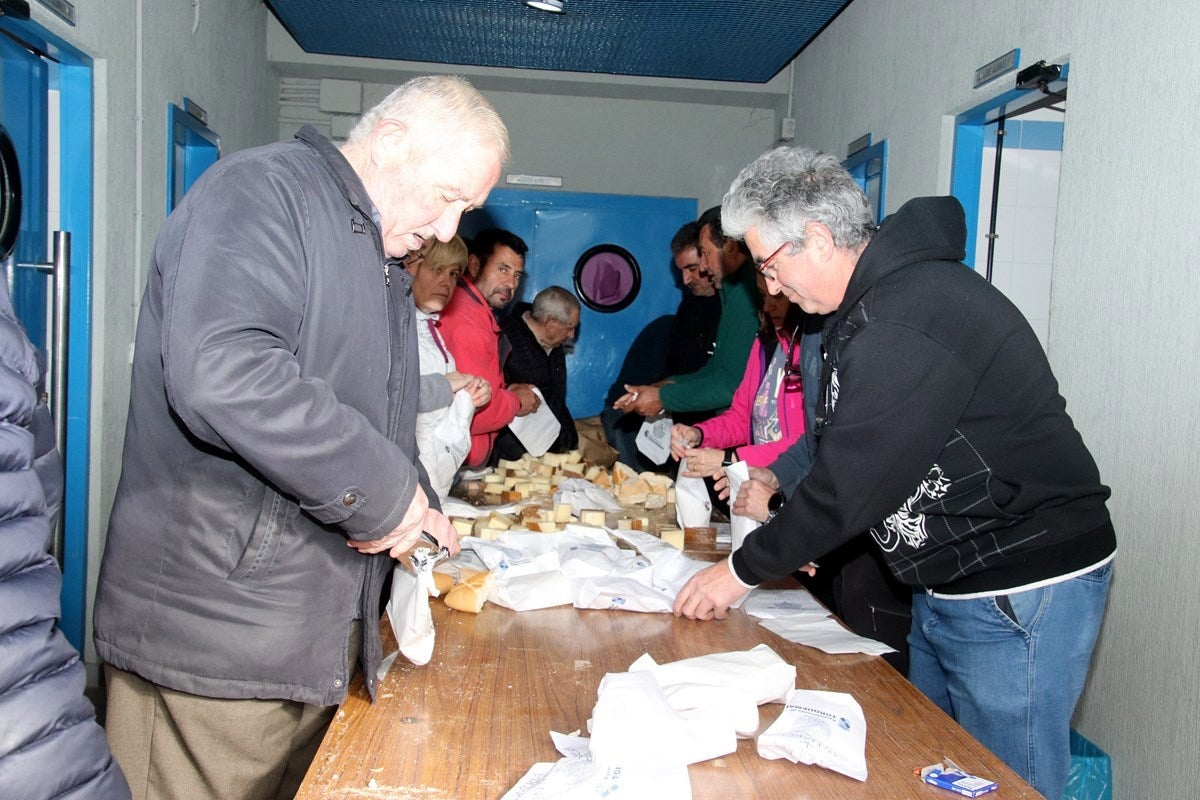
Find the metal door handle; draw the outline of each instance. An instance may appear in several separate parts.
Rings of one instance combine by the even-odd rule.
[[[47,345],[49,364],[49,379],[47,383],[47,393],[56,428],[56,444],[65,457],[67,365],[68,355],[70,259],[70,232],[56,230],[53,234],[52,256],[51,261],[30,264],[20,263],[15,266],[35,269],[50,276],[53,292],[52,325]]]
[[[65,462],[66,455],[67,405],[67,371],[69,338],[70,232],[56,230],[53,234],[52,256],[51,261],[30,264],[18,263],[16,267],[31,268],[49,275],[53,289],[52,323],[47,344],[49,364],[49,374],[46,389],[55,427],[56,445]],[[51,550],[61,563],[63,547],[62,513],[60,513]]]

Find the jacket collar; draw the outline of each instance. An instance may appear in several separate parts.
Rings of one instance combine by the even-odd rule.
[[[378,226],[375,215],[375,207],[360,178],[343,154],[311,124],[304,124],[294,137],[316,151],[331,171],[340,190],[347,201]]]
[[[469,278],[463,277],[460,280],[459,286],[463,289],[468,299],[477,304],[482,306],[487,310],[492,322],[493,332],[500,333],[501,329],[494,312],[490,305],[483,297],[473,282]]]

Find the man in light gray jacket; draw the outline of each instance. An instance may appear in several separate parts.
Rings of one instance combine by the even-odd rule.
[[[378,627],[380,587],[393,562],[426,531],[457,551],[454,529],[430,504],[414,446],[419,372],[410,276],[387,261],[419,249],[425,240],[452,238],[462,212],[483,204],[508,155],[507,130],[491,105],[461,78],[441,77],[410,80],[365,114],[340,150],[307,125],[293,141],[245,151],[218,161],[194,186],[160,230],[138,324],[125,452],[101,569],[95,612],[95,647],[107,667],[109,740],[138,798],[291,798],[359,663],[372,696],[381,652]]]

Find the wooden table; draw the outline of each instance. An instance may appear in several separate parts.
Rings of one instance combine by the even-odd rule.
[[[725,621],[696,622],[661,614],[557,608],[519,613],[490,604],[478,615],[456,612],[433,600],[437,642],[432,662],[421,668],[400,657],[380,686],[377,703],[370,704],[360,677],[339,710],[304,781],[296,800],[497,800],[535,763],[559,760],[548,732],[583,730],[595,704],[599,683],[606,672],[623,672],[645,652],[661,663],[710,653],[748,649],[763,641],[798,668],[797,687],[852,693],[866,715],[868,780],[864,783],[819,767],[760,758],[752,740],[741,741],[734,754],[688,767],[694,799],[907,798],[949,800],[959,795],[919,782],[912,769],[949,757],[969,772],[1000,782],[1000,789],[986,798],[1036,798],[1041,796],[923,696],[880,658],[860,655],[833,656],[783,640],[738,610]],[[783,706],[760,706],[761,731],[776,719]]]

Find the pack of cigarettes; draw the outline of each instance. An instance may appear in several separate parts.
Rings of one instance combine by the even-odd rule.
[[[997,783],[965,772],[951,762],[947,764],[935,764],[920,770],[920,777],[923,782],[951,791],[966,797],[977,797],[999,789]]]

